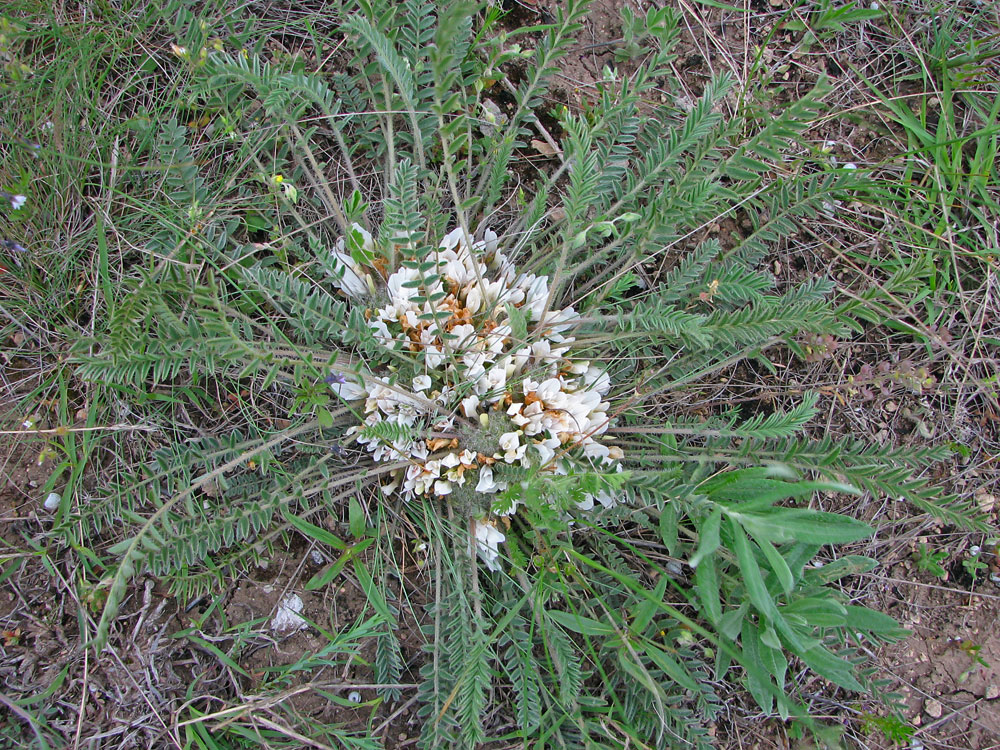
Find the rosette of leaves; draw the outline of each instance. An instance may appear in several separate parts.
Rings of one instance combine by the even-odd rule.
[[[818,114],[823,87],[766,114],[732,108],[733,80],[721,75],[689,109],[661,103],[658,89],[669,82],[677,19],[664,12],[645,33],[653,48],[627,75],[608,70],[581,105],[552,107],[557,63],[575,45],[587,2],[557,7],[552,21],[515,34],[504,31],[497,5],[364,2],[345,15],[336,33],[351,51],[350,63],[334,74],[287,69],[257,56],[209,52],[187,81],[188,99],[226,116],[226,140],[199,147],[227,151],[248,177],[213,186],[201,175],[199,235],[164,226],[158,242],[185,248],[185,263],[160,263],[137,274],[127,302],[114,311],[110,337],[84,342],[75,357],[82,378],[147,394],[171,386],[181,400],[221,391],[247,394],[239,423],[216,416],[197,439],[181,434],[81,520],[92,533],[112,522],[128,524],[127,539],[106,550],[108,599],[94,641],[105,642],[132,575],[147,570],[187,596],[209,589],[265,554],[292,529],[336,551],[338,561],[309,583],[319,587],[353,571],[383,624],[373,666],[376,683],[395,684],[405,668],[420,672],[421,747],[472,747],[496,735],[555,747],[712,745],[708,730],[733,682],[745,686],[764,712],[808,718],[789,673],[805,666],[848,691],[871,687],[852,646],[899,635],[892,619],[849,602],[830,583],[876,565],[853,555],[816,568],[826,549],[872,535],[867,524],[810,507],[816,492],[892,494],[956,523],[976,522],[953,498],[940,501],[915,472],[943,451],[893,450],[808,435],[818,396],[756,416],[712,401],[697,415],[678,407],[686,397],[745,359],[770,370],[770,355],[809,336],[847,337],[857,323],[829,301],[834,284],[819,278],[779,291],[761,263],[772,246],[859,180],[846,172],[790,177],[782,158]],[[368,318],[384,302],[376,285],[355,288],[358,305],[331,274],[331,249],[358,223],[372,242],[347,241],[370,269],[423,268],[452,227],[475,239],[492,226],[500,249],[521,271],[548,277],[547,310],[573,309],[574,355],[600,364],[610,378],[607,440],[621,448],[623,472],[510,473],[520,508],[506,532],[503,569],[490,573],[474,560],[468,510],[431,495],[395,505],[378,494],[396,466],[376,462],[353,441],[364,414],[330,390],[330,372],[349,373],[356,383],[376,373],[406,387],[424,372],[418,352],[384,347]],[[402,615],[384,596],[396,553],[392,536],[403,527],[426,552],[430,602],[417,619],[428,637],[420,662],[405,665],[393,631]],[[739,211],[753,228],[744,236],[697,241],[704,226]],[[248,210],[266,212],[273,231],[263,244],[239,233]],[[258,174],[281,174],[297,191],[241,194]],[[584,512],[573,508],[612,484],[629,502]],[[318,512],[343,518],[353,543],[316,524]],[[537,138],[559,144],[543,164],[528,144]],[[512,334],[528,345],[544,331],[512,322]],[[169,134],[195,166],[200,153]]]

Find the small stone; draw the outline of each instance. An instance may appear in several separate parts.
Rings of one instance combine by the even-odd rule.
[[[47,497],[44,502],[44,507],[48,510],[53,511],[58,509],[61,501],[61,496],[53,491]]]
[[[890,401],[885,404],[885,410],[890,413],[894,412],[898,409],[898,405],[893,401]]]
[[[288,594],[280,603],[276,614],[271,623],[271,630],[280,633],[286,633],[293,632],[307,628],[308,624],[300,615],[305,606],[302,600],[297,594]]]
[[[941,703],[935,699],[928,699],[925,703],[924,708],[924,712],[929,716],[935,719],[940,718],[943,713],[943,707]]]
[[[985,700],[994,700],[1000,697],[1000,685],[996,684],[992,684],[987,687],[985,694]]]

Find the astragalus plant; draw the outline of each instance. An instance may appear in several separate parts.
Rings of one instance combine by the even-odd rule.
[[[354,574],[378,617],[372,676],[386,700],[400,700],[399,682],[418,682],[423,747],[473,747],[490,737],[545,747],[712,746],[709,730],[733,684],[743,684],[765,713],[806,717],[792,674],[806,667],[850,692],[869,687],[852,646],[898,633],[891,618],[852,604],[828,584],[875,564],[855,555],[829,560],[828,547],[872,535],[869,525],[812,507],[817,493],[888,493],[934,509],[931,493],[910,471],[938,457],[933,451],[897,452],[809,435],[816,394],[755,414],[711,400],[697,411],[681,408],[688,396],[748,359],[767,372],[773,354],[851,332],[850,308],[832,305],[833,283],[817,277],[780,291],[761,264],[776,243],[856,187],[852,174],[805,169],[785,160],[818,112],[821,89],[767,112],[747,105],[729,77],[715,79],[689,107],[671,105],[671,49],[677,20],[666,10],[645,18],[656,49],[626,73],[608,69],[580,107],[560,103],[551,81],[559,60],[573,45],[587,3],[570,2],[545,26],[506,32],[496,5],[365,2],[340,12],[340,24],[315,45],[337,51],[335,72],[306,72],[301,60],[231,48],[195,22],[179,41],[176,64],[186,69],[185,107],[213,116],[214,139],[172,122],[151,123],[145,159],[184,165],[166,186],[191,221],[162,220],[150,230],[149,254],[104,338],[83,343],[76,357],[82,377],[115,389],[205,401],[211,393],[230,400],[198,435],[183,433],[82,515],[85,528],[131,524],[120,542],[95,643],[105,643],[131,577],[148,570],[186,597],[213,590],[299,533],[338,549],[339,560],[309,583],[316,588]],[[423,609],[386,595],[402,555],[421,560]],[[403,620],[417,622],[427,640],[418,658],[404,659],[394,629]],[[748,222],[746,235],[704,238],[713,223],[732,215]],[[356,539],[348,545],[319,522],[332,514]],[[226,182],[198,169],[211,161],[230,165]]]

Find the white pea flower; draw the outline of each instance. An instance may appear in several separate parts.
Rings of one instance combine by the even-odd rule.
[[[539,455],[540,465],[543,467],[550,463],[555,456],[555,450],[548,445],[548,441],[543,441],[534,444]]]
[[[339,249],[332,252],[333,260],[333,267],[337,285],[350,297],[360,298],[367,294],[369,290],[364,277],[364,272],[351,256]]]
[[[473,418],[478,416],[478,408],[480,404],[479,396],[472,394],[461,401],[461,407],[464,415],[469,418]]]
[[[496,493],[500,489],[494,479],[493,469],[488,466],[484,466],[480,471],[480,476],[479,481],[476,487],[476,492],[481,493]]]
[[[583,374],[582,380],[586,388],[602,395],[606,394],[610,388],[610,378],[606,371],[600,368],[589,365],[587,369]]]
[[[365,296],[370,291],[365,272],[346,250],[345,238],[339,238],[336,243],[335,248],[331,255],[334,274],[337,280],[337,284],[348,296],[358,298]],[[358,224],[353,223],[350,230],[355,240],[360,239],[360,249],[367,255],[371,255],[374,251],[374,239],[370,233]]]
[[[484,240],[483,244],[486,255],[495,258],[498,250],[498,234],[489,228],[484,229]]]
[[[347,379],[347,376],[334,372],[325,380],[330,385],[332,390],[345,401],[353,401],[362,399],[368,397],[368,390],[362,385],[353,382]]]
[[[461,227],[457,227],[443,238],[441,245],[441,250],[447,251],[452,250],[462,244],[464,244],[464,231]]]
[[[506,536],[498,530],[494,523],[487,521],[474,520],[474,534],[478,555],[490,571],[499,570],[499,545],[506,540]]]
[[[509,432],[501,435],[499,439],[499,445],[502,450],[507,451],[515,450],[518,448],[520,435],[518,432]]]

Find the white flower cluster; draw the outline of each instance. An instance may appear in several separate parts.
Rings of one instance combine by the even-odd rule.
[[[333,255],[335,283],[351,298],[380,300],[365,313],[372,331],[386,349],[410,354],[424,371],[406,385],[376,375],[355,380],[353,375],[332,377],[332,388],[347,401],[364,399],[365,424],[351,430],[376,461],[404,463],[384,489],[409,499],[417,495],[442,497],[471,482],[477,494],[491,495],[509,489],[494,467],[499,464],[518,465],[564,475],[579,461],[620,471],[621,450],[596,441],[609,425],[607,395],[611,383],[606,371],[588,362],[568,358],[574,338],[566,334],[579,317],[572,307],[550,312],[548,277],[516,273],[512,263],[497,250],[497,236],[488,230],[484,241],[469,245],[461,227],[447,235],[438,249],[421,262],[407,260],[383,281],[378,271],[355,262],[340,239]],[[505,540],[498,519],[516,511],[517,502],[496,503],[493,514],[473,521],[479,555],[492,570],[498,568],[499,544]],[[356,224],[352,228],[353,242],[363,257],[372,257],[375,242],[369,233]],[[608,492],[586,497],[580,508],[614,505],[618,500]],[[526,340],[515,340],[515,327],[527,333]],[[495,444],[483,445],[484,436],[491,435]],[[510,427],[505,433],[494,428],[497,424]],[[379,423],[390,429],[372,430]]]

